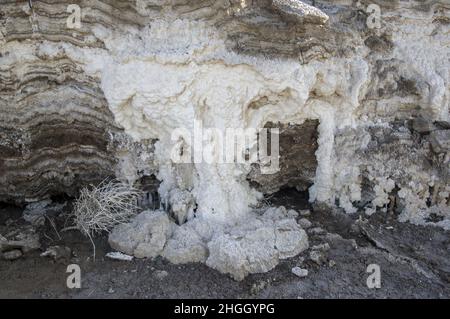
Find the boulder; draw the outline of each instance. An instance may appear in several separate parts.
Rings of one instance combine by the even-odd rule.
[[[206,245],[196,231],[187,224],[180,226],[176,226],[172,238],[169,239],[163,251],[162,256],[164,257],[174,264],[183,264],[191,262],[205,262],[208,255],[208,250]]]
[[[138,258],[152,258],[160,255],[172,231],[172,225],[166,212],[162,211],[152,211],[148,210],[143,212],[138,215],[129,223],[116,226],[109,236],[109,243],[112,248],[128,255],[132,255]]]
[[[230,274],[235,280],[242,280],[245,276],[249,274],[266,272],[272,269],[278,264],[280,259],[292,257],[302,252],[308,248],[309,244],[306,232],[299,226],[293,218],[275,218],[273,210],[269,209],[268,213],[256,219],[250,219],[239,226],[229,231],[214,237],[208,244],[209,256],[206,262],[207,265],[223,273]],[[278,210],[281,214],[286,210]]]

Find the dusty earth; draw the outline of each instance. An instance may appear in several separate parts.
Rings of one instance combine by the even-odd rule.
[[[226,276],[201,264],[173,265],[160,258],[150,260],[116,261],[104,257],[110,250],[105,236],[96,239],[96,261],[92,257],[91,242],[76,231],[60,232],[70,209],[69,204],[60,215],[48,218],[46,224],[38,229],[43,249],[28,254],[14,261],[0,260],[0,298],[450,298],[450,233],[436,227],[426,227],[397,222],[395,214],[380,212],[369,217],[357,214],[351,215],[314,208],[311,215],[307,217],[313,224],[308,231],[311,246],[329,243],[329,251],[319,250],[322,257],[318,264],[309,258],[310,250],[294,258],[282,261],[277,267],[268,273],[251,275],[241,282],[237,282]],[[0,233],[5,233],[24,224],[21,208],[4,205],[0,207]],[[298,210],[308,208],[306,198],[289,189],[269,199],[271,204],[284,206]],[[63,259],[56,261],[48,257],[40,257],[40,253],[53,244],[72,248],[73,256],[70,260]],[[68,289],[66,285],[67,265],[75,262],[81,266],[82,289]],[[368,289],[366,282],[369,275],[366,271],[369,264],[378,264],[381,269],[381,289]],[[296,266],[308,269],[309,273],[305,278],[296,277],[290,270]],[[55,222],[55,227],[51,226],[49,220]]]

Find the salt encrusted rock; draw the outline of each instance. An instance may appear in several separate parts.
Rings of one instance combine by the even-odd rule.
[[[292,257],[300,253],[308,248],[308,240],[305,231],[296,223],[294,219],[287,218],[281,219],[274,218],[273,211],[269,211],[268,217],[246,221],[243,225],[232,229],[227,233],[215,236],[208,244],[209,256],[206,262],[207,265],[223,273],[227,273],[237,280],[242,280],[247,274],[266,272],[274,268],[278,263],[280,259]]]
[[[180,225],[189,220],[193,218],[194,212],[194,208],[195,204],[194,199],[192,193],[186,190],[174,189],[170,191],[169,198],[170,208],[172,213],[174,217]]]
[[[132,255],[138,258],[152,258],[158,256],[162,251],[166,242],[172,231],[172,225],[166,212],[162,211],[144,211],[138,215],[129,223],[116,226],[110,234],[109,237],[109,244],[114,249],[129,255]]]
[[[315,7],[298,0],[273,0],[272,5],[283,13],[289,16],[294,17],[301,22],[306,22],[318,24],[324,24],[328,21],[329,17],[323,12],[319,9]]]
[[[208,249],[202,239],[194,229],[188,224],[183,224],[185,225],[175,227],[172,238],[169,239],[161,255],[174,264],[183,264],[193,262],[205,262],[208,254]]]
[[[281,259],[289,258],[297,255],[308,248],[308,241],[306,233],[297,223],[294,219],[284,219],[276,222],[275,225],[275,248],[278,253],[278,257]]]
[[[236,280],[243,280],[246,275],[253,273],[261,273],[266,272],[274,268],[278,262],[278,255],[276,249],[274,248],[275,236],[273,227],[265,227],[249,231],[243,236],[239,235],[225,234],[219,235],[210,242],[208,244],[210,254],[206,262],[207,265],[223,273],[228,273]]]

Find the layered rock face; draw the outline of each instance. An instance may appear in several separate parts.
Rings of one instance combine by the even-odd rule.
[[[450,6],[447,1],[372,1],[330,0],[304,1],[246,0],[78,1],[76,9],[65,0],[31,1],[2,0],[0,13],[0,200],[18,201],[35,200],[59,192],[75,193],[79,187],[111,175],[134,183],[154,174],[160,182],[158,193],[181,227],[188,228],[193,247],[198,248],[191,260],[204,261],[232,241],[233,227],[258,218],[251,212],[265,193],[272,193],[284,186],[308,189],[311,201],[340,207],[350,214],[359,209],[371,214],[381,209],[397,209],[401,220],[450,227],[449,182],[450,17]],[[195,162],[179,164],[170,159],[175,143],[190,143],[173,139],[173,131],[181,128],[193,132],[197,123],[223,132],[228,128],[251,128],[276,127],[280,129],[280,172],[266,175],[255,165]],[[277,226],[263,218],[270,232],[256,235],[249,230],[243,235],[273,241],[270,234]],[[245,265],[232,273],[237,277],[270,268]],[[215,236],[204,230],[211,223],[221,229]],[[204,147],[217,148],[215,140],[205,139]],[[277,260],[277,251],[269,257],[259,256],[265,260]]]

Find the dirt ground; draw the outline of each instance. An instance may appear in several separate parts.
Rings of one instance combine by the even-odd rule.
[[[226,276],[201,264],[173,265],[160,258],[148,260],[118,261],[105,258],[105,254],[110,251],[106,237],[96,239],[96,261],[92,260],[92,247],[88,239],[73,231],[60,233],[61,241],[54,228],[47,223],[40,230],[42,249],[28,254],[14,261],[0,260],[0,298],[241,298],[450,298],[450,233],[439,228],[418,226],[397,222],[395,214],[377,213],[369,218],[355,214],[350,216],[337,212],[315,209],[308,218],[314,224],[308,229],[310,246],[327,243],[330,247],[329,251],[322,250],[322,258],[319,263],[309,259],[309,250],[294,258],[282,261],[277,267],[268,273],[251,275],[241,282],[237,282]],[[7,206],[0,209],[0,234],[24,223],[21,209]],[[40,253],[52,244],[70,247],[75,255],[71,259],[55,261],[47,257],[40,257]],[[296,209],[306,209],[306,201],[293,192],[288,192],[271,199],[272,203]],[[81,289],[67,289],[67,264],[76,263],[81,267]],[[381,270],[381,288],[368,288],[366,282],[369,275],[366,271],[369,264],[378,264]],[[309,270],[308,277],[300,278],[294,275],[290,270],[297,265]],[[57,230],[64,225],[56,219],[55,225]]]

